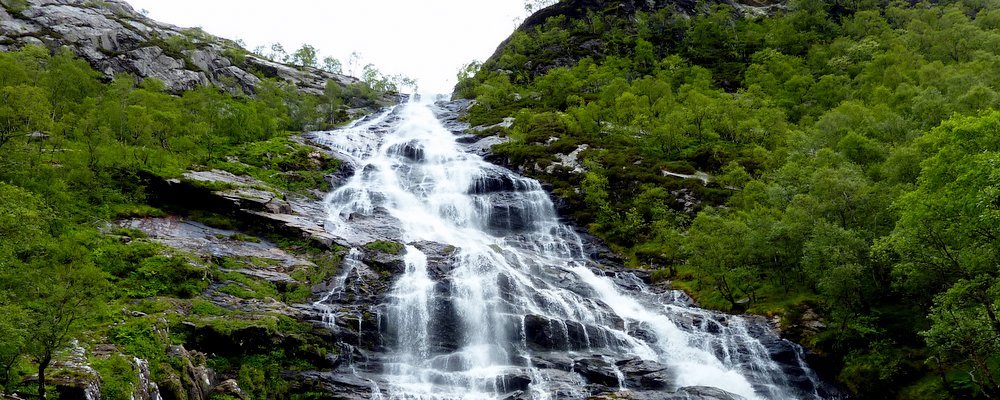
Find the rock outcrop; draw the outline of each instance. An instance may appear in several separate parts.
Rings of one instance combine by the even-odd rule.
[[[31,44],[45,46],[51,49],[67,48],[109,77],[122,73],[129,73],[141,78],[155,78],[163,81],[168,91],[179,92],[203,85],[213,84],[232,90],[253,93],[263,77],[274,78],[288,82],[306,93],[321,94],[327,82],[332,80],[344,86],[358,81],[354,78],[311,68],[294,67],[264,59],[248,53],[237,42],[212,36],[197,28],[183,28],[155,21],[136,11],[123,0],[88,1],[84,0],[4,0],[0,9],[0,51],[5,51]]]
[[[589,14],[622,21],[635,21],[639,13],[653,13],[665,8],[672,8],[684,16],[696,15],[703,7],[707,8],[712,4],[728,4],[743,15],[754,16],[767,15],[786,8],[787,0],[715,0],[704,2],[692,0],[564,0],[539,10],[524,20],[517,31],[530,33],[544,26],[549,19],[563,17],[563,27],[569,27],[576,21],[589,21]],[[565,40],[553,42],[542,50],[543,54],[529,55],[528,61],[515,67],[534,77],[541,76],[553,68],[573,66],[583,58],[591,58],[598,60],[615,52],[614,45],[599,34],[571,35]],[[483,65],[484,70],[505,70],[497,67],[502,54],[511,42],[509,38],[500,44],[495,52]]]

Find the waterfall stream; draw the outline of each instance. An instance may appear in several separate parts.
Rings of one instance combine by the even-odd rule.
[[[406,243],[401,255],[406,271],[396,277],[372,313],[376,313],[380,348],[363,352],[380,360],[361,374],[373,383],[372,398],[412,399],[583,398],[597,390],[624,391],[637,398],[722,398],[769,399],[825,398],[821,383],[803,362],[801,348],[779,338],[760,320],[695,309],[685,295],[670,291],[655,291],[628,272],[605,273],[588,255],[588,249],[574,229],[559,220],[549,196],[538,182],[491,164],[466,149],[438,118],[445,111],[433,103],[409,102],[337,131],[317,133],[314,138],[340,154],[354,169],[353,175],[328,195],[328,230],[354,246],[345,277],[358,266],[363,245],[381,239]],[[320,303],[327,311],[344,294],[344,277]],[[705,391],[700,386],[726,391]]]

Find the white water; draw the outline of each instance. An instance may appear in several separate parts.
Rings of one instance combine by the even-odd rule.
[[[554,350],[573,358],[599,356],[613,361],[638,358],[666,364],[674,374],[674,386],[712,386],[750,399],[816,397],[790,390],[778,364],[770,359],[764,346],[749,333],[747,320],[694,309],[668,296],[654,294],[634,277],[627,284],[634,289],[626,291],[619,281],[595,272],[578,235],[559,221],[550,200],[538,182],[514,174],[467,153],[435,116],[432,105],[411,102],[341,130],[319,134],[317,138],[349,159],[357,173],[327,197],[330,231],[359,245],[372,239],[369,225],[355,223],[361,218],[376,218],[399,226],[400,239],[405,243],[405,274],[397,277],[385,303],[386,341],[391,349],[380,375],[385,383],[373,396],[403,399],[493,399],[508,392],[512,377],[528,377],[527,397],[551,398],[558,389],[582,391],[581,376],[536,365],[545,352],[530,343],[528,321],[546,320]],[[445,272],[433,277],[421,242],[434,242],[452,246],[445,258]],[[620,387],[625,377],[615,368]]]

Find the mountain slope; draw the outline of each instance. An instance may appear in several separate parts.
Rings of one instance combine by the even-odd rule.
[[[477,134],[507,136],[510,141],[493,147],[493,160],[549,183],[567,213],[628,256],[631,265],[652,269],[654,277],[692,293],[703,306],[771,315],[789,337],[810,347],[818,358],[814,363],[861,398],[987,398],[997,392],[999,351],[993,344],[1000,335],[993,317],[1000,309],[995,292],[1000,276],[995,229],[981,225],[995,211],[994,190],[981,179],[995,169],[976,162],[994,157],[998,147],[984,138],[995,134],[996,108],[1000,106],[1000,4],[994,1],[889,2],[795,1],[770,5],[764,13],[740,4],[564,1],[535,15],[478,68],[469,68],[455,95],[477,100],[467,116]],[[953,196],[931,195],[943,190]]]
[[[338,269],[345,253],[322,228],[326,216],[321,196],[343,171],[342,163],[301,135],[303,130],[333,127],[397,99],[395,93],[347,77],[255,59],[228,41],[148,20],[121,2],[91,1],[4,1],[0,14],[3,48],[0,52],[0,349],[0,398],[41,398],[128,399],[327,398],[332,395],[313,385],[309,373],[331,370],[341,363],[337,344],[320,311],[309,307]]]
[[[357,82],[357,79],[312,68],[297,68],[270,61],[250,54],[233,41],[212,36],[196,28],[182,28],[152,20],[139,13],[123,0],[90,1],[80,0],[3,0],[4,8],[0,10],[0,51],[17,48],[27,44],[39,44],[53,49],[66,46],[108,77],[121,73],[128,73],[143,78],[156,78],[164,82],[169,91],[178,92],[209,84],[253,93],[263,78],[277,78],[291,83],[308,93],[318,95],[322,94],[327,81],[332,80],[344,86]]]

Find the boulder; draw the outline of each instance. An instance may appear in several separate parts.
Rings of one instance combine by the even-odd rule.
[[[47,372],[46,384],[55,387],[60,399],[75,400],[101,400],[101,377],[91,366],[87,356],[87,352],[77,341],[72,340],[68,351],[55,357]],[[37,376],[27,378],[37,382]]]
[[[617,362],[616,364],[625,378],[625,387],[638,390],[668,390],[673,387],[675,376],[671,373],[666,365],[653,361],[638,359],[637,358]]]
[[[586,379],[590,383],[603,386],[609,388],[616,389],[624,385],[621,379],[621,371],[617,368],[615,364],[603,358],[593,357],[591,358],[584,358],[575,360],[574,366],[574,370]]]
[[[728,392],[724,390],[712,387],[696,386],[692,386],[690,387],[682,387],[676,391],[671,399],[698,400],[745,400],[744,397]]]
[[[162,398],[158,385],[152,379],[148,361],[137,358],[133,358],[133,364],[136,368],[138,377],[137,381],[138,385],[133,388],[132,399],[137,400],[161,400]]]
[[[367,400],[372,398],[375,382],[350,373],[310,372],[305,372],[294,375],[293,388],[296,392],[320,392],[325,394],[324,398],[335,400]]]
[[[212,390],[213,397],[217,395],[220,396],[227,396],[231,398],[244,400],[249,398],[239,386],[236,380],[232,379],[228,379],[215,386]]]
[[[175,359],[175,364],[182,366],[181,371],[169,371],[167,376],[160,380],[164,383],[160,389],[164,398],[171,399],[208,400],[213,386],[216,382],[215,372],[206,366],[206,355],[195,351],[189,351],[183,346],[169,346],[167,353],[168,357]]]

